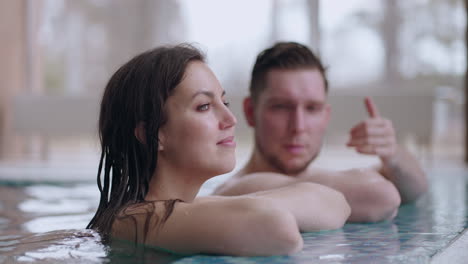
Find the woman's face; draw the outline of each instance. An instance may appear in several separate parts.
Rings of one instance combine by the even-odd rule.
[[[201,174],[210,177],[231,171],[235,165],[235,150],[234,131],[237,120],[227,107],[227,103],[224,97],[225,93],[216,77],[204,62],[194,61],[188,64],[183,80],[175,89],[174,94],[167,99],[164,110],[167,117],[167,122],[160,130],[159,137],[161,144],[159,159],[164,159],[165,164],[182,173]]]

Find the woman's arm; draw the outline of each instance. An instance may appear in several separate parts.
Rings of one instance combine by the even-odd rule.
[[[260,256],[292,254],[302,249],[303,242],[295,219],[292,213],[271,200],[259,197],[211,197],[207,199],[198,199],[192,203],[177,203],[171,215],[164,224],[154,224],[155,217],[150,221],[146,240],[138,242],[151,245],[182,254],[193,254],[202,253],[247,256]],[[125,239],[132,239],[132,235],[118,234],[132,229],[135,224],[130,220],[115,222],[113,235]],[[140,216],[136,222],[139,232],[143,231],[146,220]],[[156,213],[160,220],[164,210],[159,208]]]

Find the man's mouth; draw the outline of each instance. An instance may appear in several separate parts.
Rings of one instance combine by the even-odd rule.
[[[305,150],[305,145],[297,144],[287,144],[286,146],[285,144],[285,149],[290,153],[295,154],[299,154],[304,152]]]

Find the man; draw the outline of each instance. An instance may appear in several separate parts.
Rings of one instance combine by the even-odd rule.
[[[372,168],[361,168],[342,171],[329,171],[312,167],[310,163],[317,157],[321,148],[323,139],[330,117],[330,106],[327,102],[328,85],[324,68],[320,60],[306,47],[299,43],[278,43],[259,54],[253,69],[250,87],[250,96],[244,100],[243,106],[246,119],[249,125],[254,128],[255,146],[251,158],[239,172],[215,190],[216,195],[238,195],[276,188],[299,182],[310,182],[322,184],[342,192],[350,205],[352,211],[348,221],[357,222],[373,222],[390,219],[396,216],[400,203],[412,202],[427,190],[427,179],[416,159],[396,142],[395,132],[391,121],[380,116],[377,108],[369,97],[365,99],[365,104],[370,117],[351,128],[348,146],[363,154],[377,155],[382,163]]]

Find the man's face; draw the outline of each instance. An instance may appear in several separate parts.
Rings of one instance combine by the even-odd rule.
[[[318,154],[322,145],[324,133],[329,120],[330,112],[330,107],[326,102],[326,97],[324,80],[320,72],[315,69],[285,70],[276,69],[268,72],[266,76],[265,88],[259,95],[256,104],[252,106],[253,114],[250,123],[255,129],[256,148],[269,164],[283,173],[290,174],[297,174],[303,171]]]

